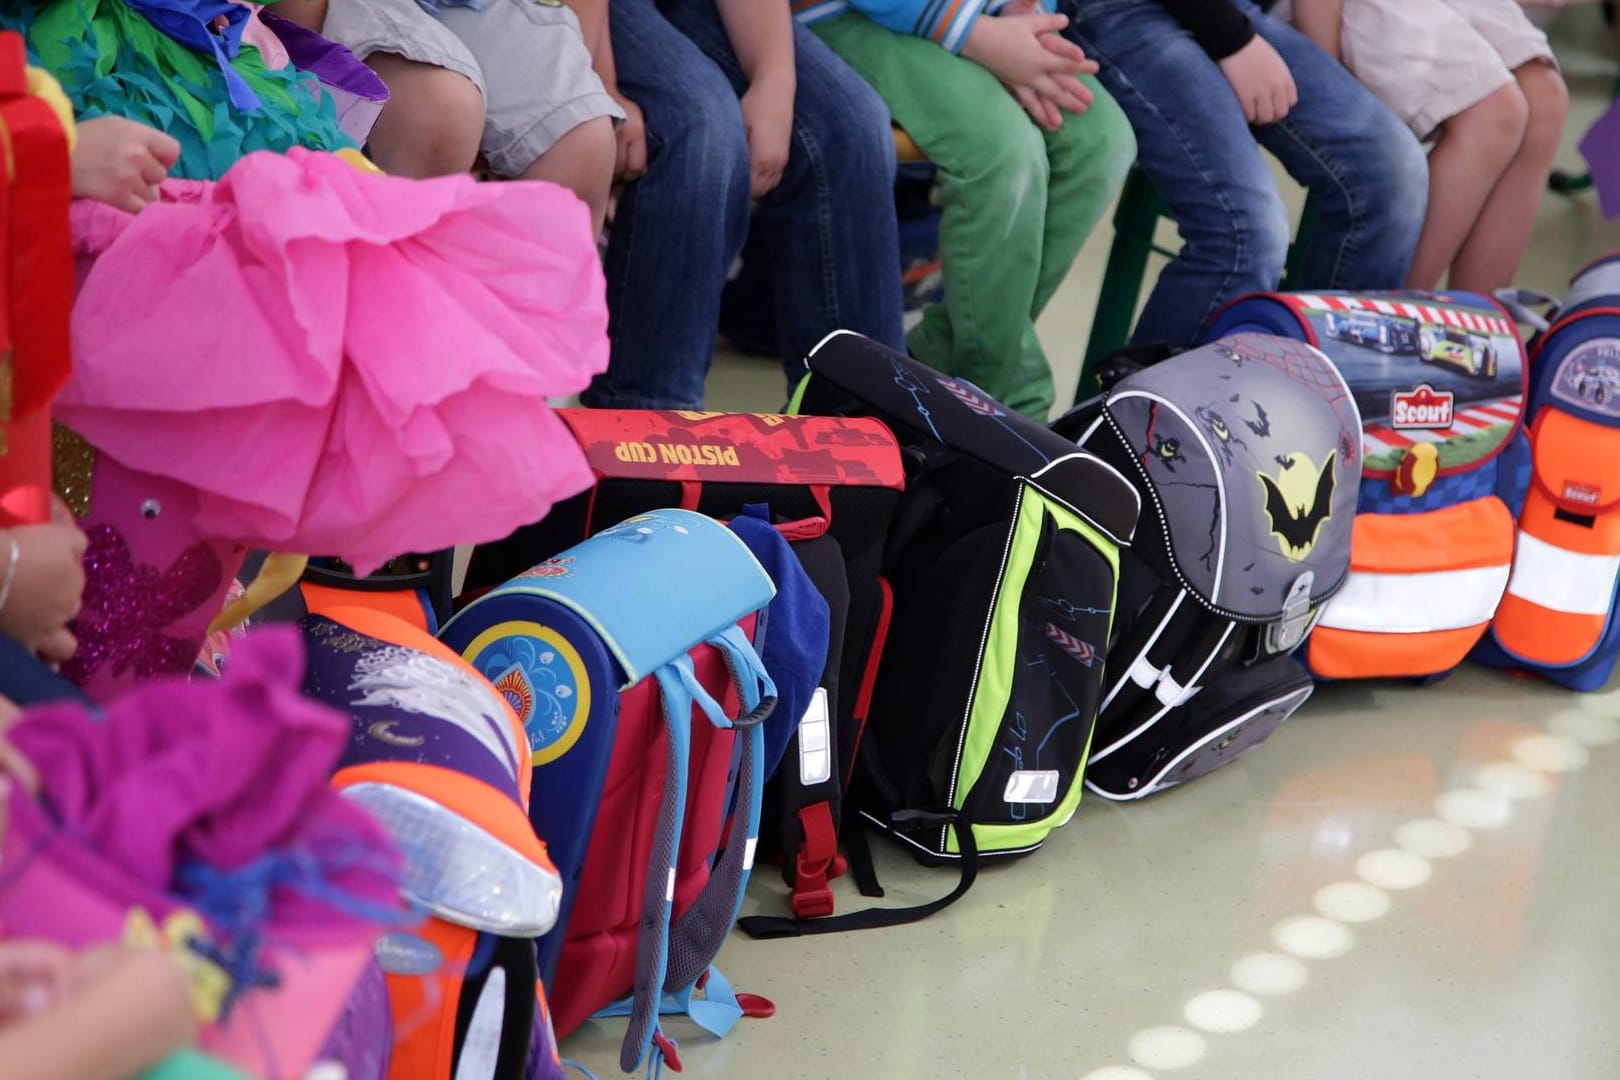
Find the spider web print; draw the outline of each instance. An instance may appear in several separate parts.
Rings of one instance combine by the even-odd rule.
[[[1347,430],[1360,432],[1362,427],[1359,412],[1342,376],[1325,356],[1307,344],[1289,339],[1261,334],[1242,334],[1221,340],[1223,344],[1245,360],[1263,363],[1280,371],[1292,380],[1305,385],[1331,406]],[[1347,464],[1354,464],[1360,452],[1359,440],[1352,440],[1351,445],[1341,447]]]

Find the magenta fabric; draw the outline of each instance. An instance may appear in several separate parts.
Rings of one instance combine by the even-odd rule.
[[[571,192],[541,183],[480,184],[465,176],[415,181],[362,172],[334,156],[294,149],[285,156],[252,153],[217,183],[165,183],[164,202],[133,216],[84,201],[74,207],[76,248],[97,260],[82,282],[74,312],[75,372],[56,404],[58,418],[128,466],[182,482],[198,490],[197,532],[262,548],[342,556],[364,574],[396,554],[499,539],[592,483],[583,455],[546,401],[582,390],[607,363],[605,288],[587,211]]]
[[[329,789],[329,778],[351,732],[343,714],[301,696],[303,645],[296,627],[258,629],[238,643],[230,668],[219,681],[152,680],[121,695],[98,717],[83,705],[49,705],[29,710],[8,736],[37,767],[58,825],[103,859],[147,887],[172,893],[181,866],[195,861],[218,871],[238,871],[271,852],[305,852],[328,863],[330,894],[280,889],[271,921],[280,928],[340,920],[358,910],[398,910],[397,856],[379,826],[362,810]]]

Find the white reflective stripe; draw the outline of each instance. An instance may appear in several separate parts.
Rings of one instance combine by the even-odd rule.
[[[1003,801],[1007,803],[1050,804],[1058,801],[1060,774],[1057,770],[1019,770],[1011,774],[1005,787]]]
[[[668,873],[666,892],[666,902],[672,903],[675,895],[677,874],[676,869],[671,868]]]
[[[1202,689],[1196,686],[1184,687],[1173,679],[1169,670],[1165,669],[1161,674],[1155,689],[1155,696],[1162,705],[1171,708],[1177,707],[1196,695]]]
[[[1129,678],[1143,689],[1152,689],[1157,700],[1168,708],[1177,707],[1197,694],[1202,689],[1196,686],[1184,687],[1175,680],[1168,668],[1162,669],[1154,666],[1144,655],[1138,658],[1129,671]]]
[[[1419,573],[1381,573],[1351,572],[1343,588],[1327,604],[1318,623],[1320,628],[1376,633],[1418,633],[1469,628],[1488,622],[1497,610],[1512,568],[1506,564],[1499,566]]]
[[[1525,532],[1518,534],[1518,547],[1508,593],[1549,610],[1578,615],[1607,615],[1611,610],[1616,580],[1620,573],[1620,556],[1582,554],[1558,548]]]
[[[799,725],[799,762],[802,785],[809,786],[824,783],[830,778],[831,772],[829,707],[826,689],[818,687]]]
[[[496,1080],[506,1003],[506,974],[504,968],[497,967],[491,970],[481,991],[467,1030],[467,1035],[456,1066],[455,1080]]]
[[[1144,653],[1133,664],[1128,673],[1129,679],[1143,689],[1151,688],[1157,683],[1163,672],[1149,661]]]
[[[743,870],[750,872],[754,864],[758,840],[754,836],[746,840]]]

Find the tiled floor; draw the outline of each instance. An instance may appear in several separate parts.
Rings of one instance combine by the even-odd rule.
[[[737,986],[775,999],[775,1019],[745,1022],[720,1044],[675,1021],[687,1075],[696,1078],[1006,1078],[1010,1080],[1371,1080],[1617,1080],[1620,1072],[1620,920],[1614,916],[1620,889],[1620,691],[1583,698],[1473,668],[1437,687],[1329,686],[1257,753],[1184,789],[1125,807],[1087,798],[1075,819],[1031,859],[987,873],[966,900],[924,924],[882,931],[771,943],[734,937],[721,961]],[[1620,246],[1620,223],[1604,223],[1592,195],[1548,199],[1522,282],[1554,292],[1587,258]],[[1576,104],[1571,130],[1581,132],[1605,99],[1614,72],[1609,43],[1590,8],[1570,15],[1558,34]],[[1110,236],[1100,230],[1040,328],[1054,358],[1072,382]],[[711,382],[715,408],[776,408],[782,399],[773,365],[723,357]],[[894,904],[941,896],[955,879],[880,847],[880,867]],[[604,1075],[615,1072],[620,1024],[594,1023],[566,1042],[564,1051]],[[751,886],[750,909],[780,911],[782,886],[767,870]],[[861,905],[852,888],[840,887],[841,910]]]

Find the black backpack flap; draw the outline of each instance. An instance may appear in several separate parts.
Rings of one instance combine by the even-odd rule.
[[[1162,718],[1113,753],[1094,757],[1085,776],[1088,788],[1111,800],[1133,800],[1199,777],[1231,761],[1263,742],[1311,696],[1314,684],[1305,668],[1291,655],[1281,655],[1251,666],[1233,663],[1217,664],[1219,675],[1182,706],[1167,711]],[[1252,648],[1242,638],[1257,632],[1252,628],[1238,627],[1238,640],[1228,643],[1228,650]]]
[[[1339,374],[1319,352],[1301,343],[1259,335],[1242,335],[1165,360],[1124,380],[1107,398],[1103,421],[1085,444],[1121,469],[1131,471],[1152,503],[1154,542],[1145,545],[1160,569],[1219,615],[1248,623],[1296,622],[1339,590],[1348,573],[1351,535],[1360,478],[1360,429],[1353,398]]]
[[[1121,544],[1129,544],[1141,504],[1130,485],[1091,455],[1076,453],[1073,442],[997,402],[969,382],[937,372],[903,354],[852,332],[837,332],[826,338],[806,360],[811,374],[797,396],[796,411],[818,415],[874,416],[886,422],[905,444],[933,443],[976,457],[1006,476],[1039,478],[1043,488],[1072,505],[1095,526]]]

